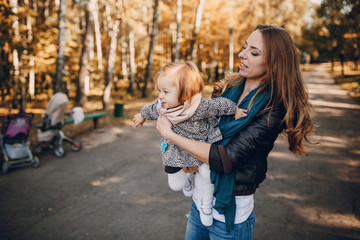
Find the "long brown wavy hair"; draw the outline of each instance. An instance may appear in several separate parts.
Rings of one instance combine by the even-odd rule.
[[[300,69],[299,61],[295,46],[291,37],[285,29],[271,25],[258,25],[254,30],[259,30],[263,38],[265,49],[265,54],[267,66],[267,71],[263,80],[263,83],[251,101],[260,93],[269,87],[271,90],[271,95],[269,103],[267,107],[271,109],[275,106],[282,104],[285,107],[286,111],[283,121],[285,128],[283,133],[287,136],[289,145],[289,150],[296,154],[307,154],[303,146],[304,141],[308,143],[312,143],[309,138],[310,134],[315,133],[311,115],[313,108],[309,101]],[[224,79],[214,85],[214,95],[219,96],[227,89],[235,86],[246,80],[238,74],[240,73],[227,73]]]

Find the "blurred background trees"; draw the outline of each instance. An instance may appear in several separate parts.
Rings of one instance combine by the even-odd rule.
[[[344,75],[344,65],[345,61],[352,61],[354,68],[357,68],[360,55],[359,51],[360,43],[360,0],[323,0],[320,5],[316,9],[314,15],[314,21],[303,28],[303,40],[299,47],[302,51],[308,52],[311,56],[313,61],[320,62],[330,61],[333,63],[336,61],[340,61],[342,66],[342,75]]]
[[[299,50],[299,57],[311,56],[312,61],[318,62],[329,61],[352,61],[356,68],[359,60],[359,0],[323,0],[320,5],[313,5],[306,0],[234,0],[230,1],[208,0],[144,0],[138,1],[112,0],[0,0],[0,77],[1,107],[14,108],[24,111],[28,105],[44,107],[46,102],[54,92],[61,91],[67,93],[76,105],[86,107],[90,101],[96,100],[97,104],[94,108],[105,108],[115,102],[140,97],[146,97],[152,94],[154,75],[166,62],[192,60],[197,64],[206,83],[210,84],[222,77],[226,70],[237,71],[238,65],[237,56],[245,39],[257,24],[275,24],[286,28],[295,40]],[[312,23],[304,17],[313,9]]]

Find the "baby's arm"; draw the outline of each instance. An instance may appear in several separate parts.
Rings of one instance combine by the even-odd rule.
[[[225,115],[234,115],[238,108],[236,104],[232,101],[229,99],[222,97],[219,97],[211,99],[206,99],[207,102],[208,100],[208,112],[207,110],[208,117],[220,116]]]
[[[237,109],[234,115],[235,115],[235,120],[239,118],[247,116],[247,110],[239,108],[237,108]]]
[[[140,127],[138,126],[142,127],[144,122],[145,122],[146,119],[143,117],[142,117],[141,113],[139,113],[135,115],[134,114],[133,121],[135,125],[135,127]]]
[[[158,99],[157,99],[152,103],[148,104],[141,108],[141,112],[135,115],[134,114],[133,121],[136,127],[142,127],[146,119],[149,120],[155,120],[157,119],[159,115],[158,110]]]

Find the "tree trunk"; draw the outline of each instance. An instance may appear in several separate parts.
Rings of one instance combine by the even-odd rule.
[[[49,8],[50,4],[50,0],[45,0],[44,7],[44,16],[45,20],[44,18],[45,22],[48,18],[50,14],[50,10]]]
[[[5,81],[6,81],[5,78],[4,68],[3,57],[3,50],[1,45],[0,48],[0,80],[1,78],[0,82],[1,96],[1,102],[4,103],[5,99],[5,91],[4,93]]]
[[[66,28],[65,24],[66,4],[66,0],[61,0],[60,2],[60,6],[58,16],[58,24],[59,28],[58,43],[58,54],[57,58],[56,75],[54,90],[54,93],[61,92],[62,90],[63,75],[63,71],[65,63],[65,49],[66,43],[65,34]]]
[[[270,7],[269,4],[271,3],[265,0],[263,3],[264,4],[263,7],[263,24],[268,24],[269,20],[269,11]]]
[[[31,17],[30,15],[27,15],[26,22],[28,34],[28,40],[31,41],[32,41],[33,38],[32,33]]]
[[[19,19],[17,13],[18,15],[18,1],[16,0],[10,0],[10,5],[14,14],[13,19],[13,26],[15,38],[15,40],[20,40],[19,25]]]
[[[12,108],[18,108],[19,104],[18,98],[19,84],[20,69],[19,66],[19,58],[17,49],[13,49],[13,76],[14,86],[13,84],[14,94],[12,104]],[[18,4],[17,0],[11,0],[10,3],[12,10],[14,14],[13,23],[14,38],[13,39],[14,42],[20,41],[19,24],[18,15],[17,17],[18,11]]]
[[[103,69],[103,64],[102,60],[103,56],[102,57],[101,39],[101,35],[99,23],[98,12],[98,5],[96,0],[96,6],[93,11],[94,26],[96,43],[97,54],[98,62],[98,68],[101,72]]]
[[[128,77],[127,64],[127,59],[126,52],[127,48],[126,37],[124,34],[120,39],[121,45],[121,55],[122,73],[124,81],[127,81]]]
[[[19,112],[22,113],[26,112],[26,97],[27,93],[26,95],[27,90],[26,85],[26,80],[23,76],[21,80],[21,102]]]
[[[84,87],[85,79],[88,74],[88,66],[89,54],[90,42],[93,37],[93,20],[92,15],[91,13],[93,9],[95,4],[95,0],[90,0],[90,1],[87,8],[85,12],[85,16],[86,24],[83,40],[83,45],[82,52],[80,57],[80,61],[79,66],[80,64],[79,77],[77,83],[76,99],[75,100],[77,105],[80,106],[84,106],[87,100],[87,98],[84,92]]]
[[[229,39],[229,71],[232,72],[233,70],[234,58],[233,53],[234,55],[234,47],[233,34],[233,30],[234,30],[232,26],[229,29],[229,36],[230,34]]]
[[[30,60],[29,64],[31,68],[30,70],[29,79],[29,92],[31,99],[33,99],[35,95],[35,81],[34,64],[34,57],[31,57]]]
[[[343,53],[340,53],[340,57],[341,67],[341,74],[343,78],[345,74],[344,75],[344,71],[345,65],[344,67],[345,63],[345,57]]]
[[[148,55],[147,60],[147,64],[145,74],[144,85],[142,93],[142,97],[144,98],[150,95],[150,85],[152,73],[153,58],[154,52],[154,48],[156,40],[156,37],[158,29],[157,21],[158,17],[158,6],[159,0],[155,0],[154,3],[153,23],[152,28],[150,43]]]
[[[134,94],[134,89],[135,79],[134,75],[135,71],[135,54],[134,39],[134,35],[133,31],[129,31],[128,35],[129,45],[129,54],[130,62],[129,60],[130,66],[130,82],[128,90],[128,93],[132,95]]]
[[[182,13],[182,0],[177,0],[177,13],[176,17],[177,23],[176,43],[175,44],[175,62],[179,61],[180,51],[180,43],[181,31]]]
[[[106,109],[110,103],[111,89],[113,81],[113,73],[115,64],[116,52],[118,37],[120,22],[119,18],[118,20],[117,18],[112,26],[112,28],[110,32],[110,47],[108,57],[106,70],[105,77],[105,87],[103,97],[103,109]]]
[[[32,1],[32,6],[33,4],[32,8],[33,6],[33,11],[37,13],[38,12],[38,8],[37,3],[36,1]]]
[[[18,100],[19,81],[19,59],[17,49],[14,49],[13,52],[13,65],[14,73],[13,78],[14,76],[14,94],[13,99],[12,108],[18,108],[19,103]]]
[[[199,4],[198,4],[196,17],[194,29],[192,36],[192,38],[190,42],[190,46],[187,53],[187,59],[193,61],[194,61],[196,54],[197,47],[196,40],[198,34],[200,30],[201,21],[202,17],[202,13],[203,7],[205,0],[199,0]]]

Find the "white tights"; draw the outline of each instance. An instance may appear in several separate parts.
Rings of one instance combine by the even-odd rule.
[[[210,172],[209,165],[207,164],[202,164],[199,168],[199,173],[202,179],[202,207],[205,208],[211,208],[212,206],[213,194],[214,190],[214,186],[211,182],[210,177]],[[168,174],[168,183],[170,187],[173,191],[180,191],[185,188],[187,187],[191,184],[188,180],[188,174],[186,173],[182,170],[172,174]]]

